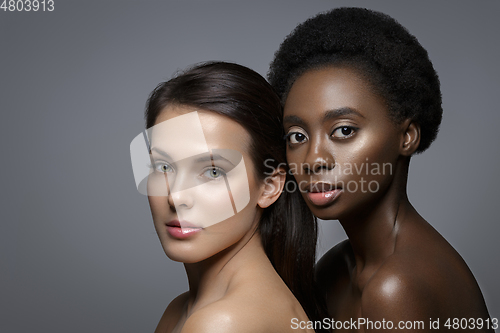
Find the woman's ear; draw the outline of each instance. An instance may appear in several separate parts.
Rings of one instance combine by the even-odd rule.
[[[286,170],[283,168],[277,168],[271,175],[267,175],[262,186],[262,191],[259,198],[257,203],[259,207],[263,208],[267,208],[277,200],[281,194],[285,185],[286,177]]]
[[[420,141],[420,125],[410,119],[406,119],[401,125],[403,130],[401,144],[400,149],[401,155],[406,156],[411,156],[417,149],[419,145]]]

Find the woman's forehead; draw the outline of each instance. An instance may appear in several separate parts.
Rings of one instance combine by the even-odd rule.
[[[166,108],[161,112],[155,125],[148,130],[151,141],[151,149],[160,149],[172,156],[176,160],[204,153],[214,149],[226,149],[235,150],[243,154],[248,153],[249,142],[250,138],[248,133],[241,125],[227,117],[211,111],[197,110],[191,107],[180,107],[176,106]]]
[[[293,84],[288,95],[284,108],[284,114],[285,118],[292,116],[298,116],[304,120],[321,117],[326,113],[333,110],[338,110],[349,109],[356,110],[366,118],[370,118],[372,116],[379,117],[388,113],[384,99],[373,91],[369,83],[356,71],[348,68],[340,67],[328,67],[326,68],[311,70],[300,76]]]

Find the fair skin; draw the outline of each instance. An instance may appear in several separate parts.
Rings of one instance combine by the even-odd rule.
[[[440,319],[440,331],[447,330],[444,324],[448,318],[481,318],[485,321],[489,317],[481,292],[471,272],[461,257],[439,233],[421,217],[409,202],[406,191],[409,162],[420,141],[420,126],[410,119],[397,123],[391,119],[385,102],[356,70],[344,67],[328,67],[308,71],[297,79],[288,94],[284,110],[284,124],[288,137],[287,158],[289,163],[300,165],[295,174],[297,181],[302,183],[303,196],[315,215],[326,220],[339,220],[349,239],[335,246],[319,260],[316,270],[318,284],[326,297],[329,316],[342,321],[360,318],[366,318],[372,321],[392,321],[395,328],[400,321],[424,321],[423,331],[430,331],[429,320]],[[365,324],[346,331],[366,332],[371,330]],[[396,327],[400,331],[420,331],[414,328]],[[375,332],[392,331],[388,328],[379,327]]]
[[[268,181],[274,186],[267,186],[254,175],[254,168],[249,151],[250,137],[244,128],[229,118],[210,112],[197,109],[208,147],[212,149],[230,149],[241,153],[247,171],[250,196],[248,204],[234,216],[202,228],[192,236],[185,238],[176,238],[169,233],[166,224],[170,221],[179,219],[177,210],[184,209],[184,213],[187,217],[190,209],[196,208],[197,201],[170,192],[168,196],[148,196],[155,227],[164,251],[169,258],[184,263],[189,283],[189,290],[175,298],[166,309],[156,329],[155,333],[268,332],[292,332],[290,323],[291,319],[308,320],[301,306],[276,272],[265,254],[257,227],[262,211],[276,201],[280,194],[284,184],[284,175],[277,172]],[[168,106],[159,115],[156,124],[196,110],[190,107],[180,106]],[[218,171],[211,176],[219,177]],[[160,158],[153,153],[153,159]]]

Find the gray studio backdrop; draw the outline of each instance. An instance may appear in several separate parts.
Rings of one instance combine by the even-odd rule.
[[[500,4],[493,1],[309,1],[69,1],[56,0],[54,12],[0,12],[0,96],[2,151],[0,310],[0,332],[152,332],[169,300],[188,288],[182,264],[170,261],[164,254],[154,231],[147,199],[135,189],[129,154],[129,142],[142,130],[144,105],[149,93],[160,81],[170,78],[174,72],[191,64],[208,60],[227,60],[246,65],[265,75],[274,53],[285,36],[299,23],[321,11],[345,5],[363,6],[384,12],[396,18],[414,34],[428,51],[441,79],[444,104],[444,118],[438,139],[429,150],[412,161],[409,184],[410,199],[419,212],[458,250],[476,276],[493,317],[500,317],[499,219],[498,214],[499,165],[498,130],[500,115],[498,108],[500,55],[498,41]],[[324,221],[318,250],[320,254],[346,236],[336,221]]]

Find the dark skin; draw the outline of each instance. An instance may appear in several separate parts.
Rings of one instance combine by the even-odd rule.
[[[330,249],[318,262],[316,272],[319,286],[326,297],[329,316],[337,321],[364,318],[374,321],[392,321],[396,327],[400,321],[423,321],[423,327],[406,331],[430,331],[429,319],[440,320],[438,331],[449,331],[444,325],[448,318],[481,318],[486,321],[489,316],[483,297],[476,281],[463,259],[443,237],[417,213],[408,200],[406,188],[410,158],[417,148],[420,140],[420,126],[410,119],[397,123],[390,118],[385,101],[358,71],[344,67],[329,67],[307,71],[294,82],[287,97],[284,109],[284,125],[287,136],[287,159],[309,207],[317,217],[327,220],[339,219],[349,239]],[[489,330],[485,321],[479,330],[479,322],[470,320],[468,331],[493,332],[490,321]],[[371,331],[365,324],[349,331]],[[380,328],[377,332],[393,330]]]

